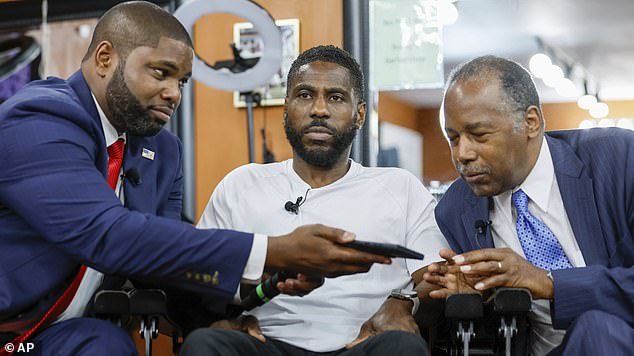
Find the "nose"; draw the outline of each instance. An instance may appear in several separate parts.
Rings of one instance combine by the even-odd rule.
[[[313,104],[311,110],[311,115],[312,117],[323,118],[328,118],[329,116],[329,112],[326,97],[322,95],[318,95],[313,102]]]
[[[163,100],[175,105],[176,107],[180,103],[181,97],[181,89],[180,84],[178,80],[165,80],[166,84],[161,93],[161,97]]]
[[[458,161],[462,163],[466,163],[472,161],[473,161],[477,158],[477,154],[475,148],[473,144],[470,140],[466,139],[460,139],[456,146],[455,145],[453,150],[454,158]]]

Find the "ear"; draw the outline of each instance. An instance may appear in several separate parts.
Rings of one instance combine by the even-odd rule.
[[[542,124],[543,122],[541,113],[537,106],[532,105],[527,108],[525,115],[525,120],[526,132],[529,137],[532,138],[536,137],[542,133],[543,129]]]
[[[93,58],[95,62],[95,68],[96,72],[99,76],[103,78],[109,75],[116,67],[117,61],[117,57],[116,52],[111,42],[107,41],[101,41],[97,46]]]
[[[362,127],[365,121],[366,117],[366,101],[362,101],[357,104],[356,108],[358,116],[356,124],[356,128],[359,129]]]
[[[288,96],[285,96],[284,100],[283,111],[283,117],[285,120],[287,116],[288,100]]]

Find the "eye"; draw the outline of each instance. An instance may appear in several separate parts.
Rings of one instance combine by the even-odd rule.
[[[487,132],[483,132],[479,133],[473,133],[472,136],[473,136],[475,140],[480,142],[485,141],[488,139],[489,133]]]
[[[162,69],[158,68],[153,68],[154,73],[161,79],[165,78],[168,75],[167,70]]]
[[[302,99],[310,99],[312,97],[310,93],[304,91],[299,93],[298,94],[297,96]]]
[[[336,102],[340,102],[344,101],[344,97],[341,95],[334,95],[330,97],[330,100]]]
[[[189,79],[182,79],[184,80],[180,80],[179,83],[179,88],[181,88],[181,89],[188,83]]]

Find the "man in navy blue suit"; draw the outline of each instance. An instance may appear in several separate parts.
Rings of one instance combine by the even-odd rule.
[[[444,100],[444,129],[450,145],[453,162],[461,177],[453,183],[436,208],[436,218],[440,228],[453,249],[440,252],[448,263],[431,265],[425,280],[445,287],[431,293],[432,297],[441,298],[457,291],[472,288],[481,292],[497,287],[522,287],[530,290],[535,300],[531,314],[531,354],[600,355],[630,355],[634,353],[634,240],[634,132],[618,129],[572,130],[544,133],[544,121],[539,98],[530,74],[519,64],[502,58],[486,56],[469,61],[455,70],[447,83]]]
[[[287,235],[275,237],[225,230],[199,230],[175,220],[180,217],[182,184],[181,145],[175,136],[162,129],[180,102],[181,88],[191,75],[193,46],[187,32],[173,16],[152,3],[136,1],[115,6],[100,19],[80,69],[67,80],[53,78],[32,83],[0,106],[0,301],[0,347],[9,342],[25,340],[34,343],[36,354],[135,354],[134,346],[126,334],[106,322],[83,317],[85,306],[102,281],[103,273],[157,280],[214,298],[220,310],[232,299],[241,280],[255,282],[261,277],[264,266],[272,270],[291,270],[306,274],[281,286],[283,292],[294,293],[306,292],[320,284],[322,277],[368,271],[373,263],[390,263],[387,258],[338,246],[353,239],[355,234],[319,225],[304,226]],[[10,352],[12,347],[5,347],[0,354]]]

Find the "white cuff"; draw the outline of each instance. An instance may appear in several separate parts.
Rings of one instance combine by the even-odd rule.
[[[253,243],[247,262],[242,275],[242,282],[249,284],[256,284],[260,282],[264,268],[268,243],[268,236],[261,234],[254,234]]]

